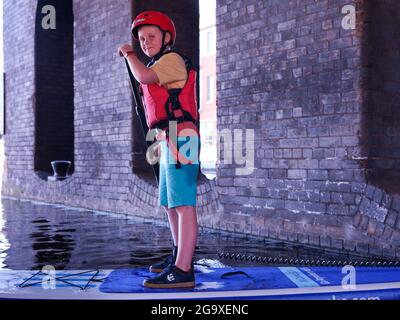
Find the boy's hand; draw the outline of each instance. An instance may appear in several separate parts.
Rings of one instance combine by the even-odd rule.
[[[121,46],[118,49],[118,53],[120,57],[124,57],[126,53],[130,51],[132,52],[134,51],[131,45],[127,44],[125,44]]]
[[[156,135],[156,139],[157,141],[164,140],[166,139],[166,135],[164,130],[158,130]]]

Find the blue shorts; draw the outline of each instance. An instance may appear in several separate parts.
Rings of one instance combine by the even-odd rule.
[[[197,136],[186,137],[178,137],[178,143],[180,150],[191,163],[192,164],[185,164],[181,163],[181,168],[176,168],[176,162],[169,149],[165,140],[161,142],[161,155],[159,171],[159,205],[164,206],[168,208],[172,208],[180,206],[196,206],[197,186],[197,179],[199,167],[198,154],[200,141]]]

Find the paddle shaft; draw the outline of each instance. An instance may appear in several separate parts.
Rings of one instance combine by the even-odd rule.
[[[131,87],[132,93],[134,98],[135,106],[136,113],[139,119],[141,126],[143,134],[143,138],[144,138],[146,142],[147,148],[153,143],[151,142],[146,140],[147,133],[148,131],[148,127],[146,122],[144,106],[143,106],[141,97],[140,96],[137,86],[136,81],[133,75],[128,62],[126,58],[125,60],[124,58],[127,69],[129,76]],[[159,167],[158,162],[157,164],[151,165],[157,184],[158,186],[159,182]]]

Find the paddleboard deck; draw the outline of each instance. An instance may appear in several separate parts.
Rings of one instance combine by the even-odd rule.
[[[360,299],[367,300],[400,299],[400,268],[373,268],[359,267],[355,268],[327,267],[244,267],[232,268],[228,267],[220,268],[196,267],[196,287],[192,289],[149,289],[142,286],[143,280],[154,275],[145,268],[140,268],[105,270],[67,270],[42,272],[33,270],[0,270],[0,299],[21,299],[94,300],[127,300],[180,299],[296,299],[306,300],[311,299]]]

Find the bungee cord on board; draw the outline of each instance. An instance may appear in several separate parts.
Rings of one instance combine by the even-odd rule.
[[[248,254],[225,252],[219,252],[218,257],[223,259],[239,261],[246,262],[254,262],[275,265],[298,266],[331,266],[329,267],[351,265],[355,267],[400,267],[400,260],[376,260],[372,261],[364,260],[351,259],[347,260],[335,259],[330,260],[324,259],[309,259],[291,258],[273,257],[252,255]]]

